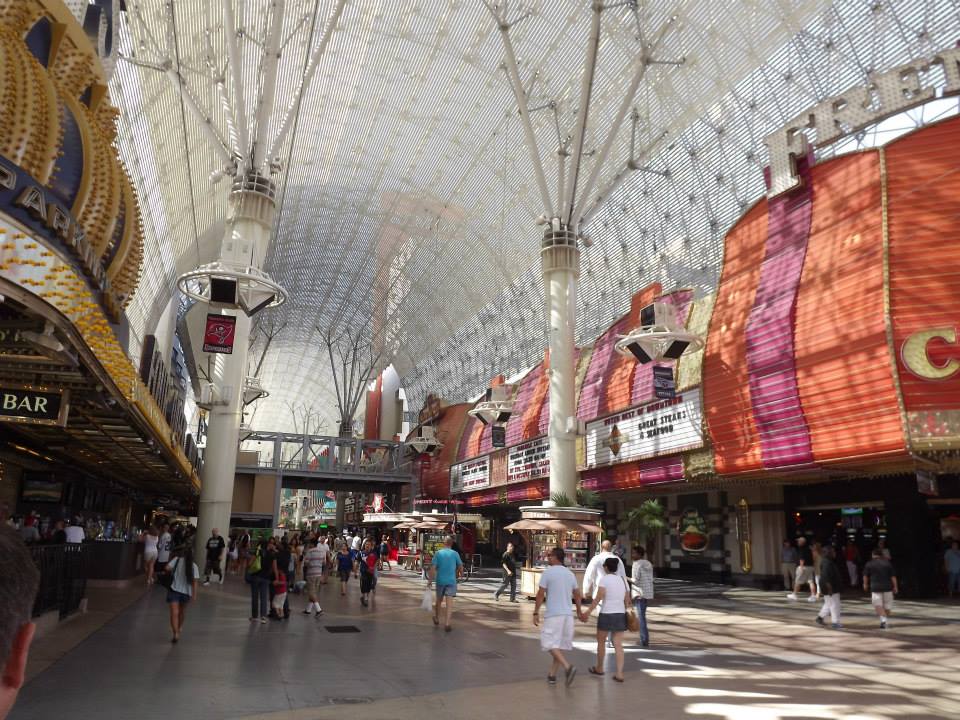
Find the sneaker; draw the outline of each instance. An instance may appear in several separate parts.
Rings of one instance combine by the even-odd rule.
[[[302,611],[304,615],[310,615],[312,612],[311,608],[307,608]]]
[[[790,593],[785,597],[789,600],[797,600],[797,596],[796,593]]]
[[[548,684],[552,685],[556,685],[557,680],[556,676],[552,676],[548,675],[547,678]]]
[[[810,595],[807,600],[809,603],[813,603],[816,602],[817,599],[815,595]]]
[[[815,618],[815,622],[819,625],[823,626],[825,625],[824,620],[820,615]]]
[[[499,601],[499,594],[495,592],[493,595],[494,600],[497,602]]]
[[[842,624],[838,623],[833,623],[831,627],[835,630],[843,629],[843,628]]]
[[[209,579],[207,579],[201,584],[204,586],[208,586],[210,583]]]
[[[219,579],[219,584],[222,585],[224,581],[224,575],[221,575]]]
[[[267,624],[268,621],[266,616],[261,616],[260,620],[261,624]]]
[[[885,619],[881,619],[880,624],[880,628],[883,629],[887,629],[887,622]]]
[[[569,687],[573,682],[576,675],[577,671],[576,667],[570,666],[565,672],[565,684]]]
[[[315,615],[316,617],[320,617],[323,613],[323,612],[322,608],[318,607],[317,607]]]

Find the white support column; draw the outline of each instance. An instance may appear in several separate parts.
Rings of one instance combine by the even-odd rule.
[[[214,405],[210,411],[203,467],[201,473],[201,491],[198,510],[197,555],[214,528],[219,529],[222,536],[229,532],[238,447],[239,430],[242,417],[242,396],[245,373],[247,349],[251,320],[241,311],[235,311],[236,319],[234,355],[218,356],[219,376],[217,384],[221,402],[226,401],[224,405]]]
[[[236,319],[233,353],[217,355],[215,378],[219,400],[211,409],[202,471],[198,518],[197,555],[213,529],[218,528],[222,534],[228,533],[236,469],[240,426],[243,415],[243,391],[246,378],[251,320],[241,308],[228,310]],[[221,246],[220,258],[223,262],[259,265],[265,253],[275,213],[272,186],[260,176],[248,175],[236,178],[231,196],[231,214]]]
[[[577,283],[579,275],[579,253],[575,233],[564,228],[559,219],[555,219],[545,234],[541,253],[543,278],[546,295],[546,306],[550,352],[548,376],[549,380],[550,418],[548,431],[550,460],[550,494],[561,493],[567,496],[572,504],[576,504],[577,473],[576,462],[576,405],[574,356]]]

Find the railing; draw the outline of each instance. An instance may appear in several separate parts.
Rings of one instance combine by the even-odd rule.
[[[247,456],[238,466],[274,470],[291,473],[298,472],[325,474],[399,476],[409,476],[413,472],[402,443],[331,436],[314,436],[264,432],[260,431],[249,434],[241,446],[241,454]],[[257,457],[252,462],[252,453]]]
[[[34,617],[53,611],[58,611],[61,619],[78,610],[86,592],[86,585],[90,548],[80,544],[66,544],[64,545],[33,545],[29,547],[33,559],[40,573],[40,583],[33,610]]]

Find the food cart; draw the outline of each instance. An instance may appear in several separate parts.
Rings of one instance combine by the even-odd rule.
[[[519,593],[529,596],[536,595],[542,570],[548,566],[548,556],[551,549],[558,546],[565,550],[565,564],[575,575],[581,585],[586,567],[593,554],[597,536],[603,532],[599,524],[599,512],[578,508],[521,508],[522,519],[504,528],[523,532],[529,548],[525,565],[520,572]]]

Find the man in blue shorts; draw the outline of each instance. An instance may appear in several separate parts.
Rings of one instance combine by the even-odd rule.
[[[463,564],[459,554],[452,549],[454,538],[451,534],[444,538],[444,548],[440,550],[434,555],[431,568],[436,590],[436,602],[434,608],[433,623],[439,625],[441,604],[445,605],[445,620],[444,625],[447,632],[451,631],[451,621],[453,600],[456,596],[457,582],[462,573]]]

